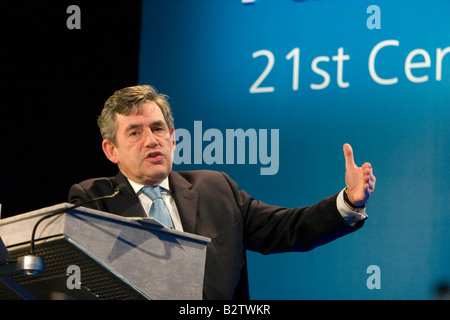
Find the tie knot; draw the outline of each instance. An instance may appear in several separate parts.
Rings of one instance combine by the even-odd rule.
[[[158,198],[161,198],[162,200],[161,190],[160,186],[146,186],[141,189],[144,194],[146,195],[153,201]]]

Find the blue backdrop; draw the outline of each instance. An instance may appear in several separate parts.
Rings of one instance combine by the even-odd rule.
[[[376,190],[367,208],[369,219],[362,230],[307,253],[293,253],[264,256],[248,252],[251,296],[255,299],[432,299],[436,283],[450,280],[450,254],[449,245],[450,211],[449,163],[450,157],[450,26],[448,1],[331,1],[258,0],[252,5],[244,5],[239,0],[144,1],[140,56],[139,82],[154,85],[160,92],[168,95],[173,109],[179,142],[174,170],[209,169],[225,171],[254,197],[268,203],[292,207],[312,204],[344,187],[344,159],[341,146],[348,141],[353,147],[357,164],[372,162],[377,180]],[[376,280],[381,287],[370,289],[366,281],[372,276],[368,266],[379,266]]]

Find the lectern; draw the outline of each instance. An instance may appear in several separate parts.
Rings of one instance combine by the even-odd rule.
[[[49,213],[66,208],[66,212],[42,221],[36,230],[34,247],[35,254],[44,259],[45,270],[37,276],[18,274],[0,277],[0,299],[98,299],[102,300],[127,299],[189,300],[202,298],[202,293],[206,248],[211,239],[166,228],[152,218],[128,218],[83,207],[70,210],[71,204],[64,203],[54,206],[0,220],[0,235],[12,260],[29,254],[32,231],[37,222]]]

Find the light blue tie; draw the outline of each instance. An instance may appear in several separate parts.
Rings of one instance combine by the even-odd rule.
[[[149,215],[153,218],[157,220],[168,228],[173,228],[173,226],[168,209],[162,198],[161,192],[161,188],[158,186],[146,186],[141,189],[143,193],[147,196],[152,200],[152,204]]]

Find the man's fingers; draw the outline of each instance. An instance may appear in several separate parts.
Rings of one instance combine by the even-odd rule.
[[[373,174],[373,170],[371,170],[370,174],[369,187],[370,191],[373,191],[375,189],[376,179],[376,178]]]
[[[354,158],[353,156],[353,152],[352,148],[350,144],[346,143],[345,145],[344,143],[343,149],[345,160],[345,165],[347,169],[351,168],[351,167],[355,166]]]
[[[364,163],[362,167],[363,174],[368,176],[370,177],[372,173],[372,167],[370,163]]]

